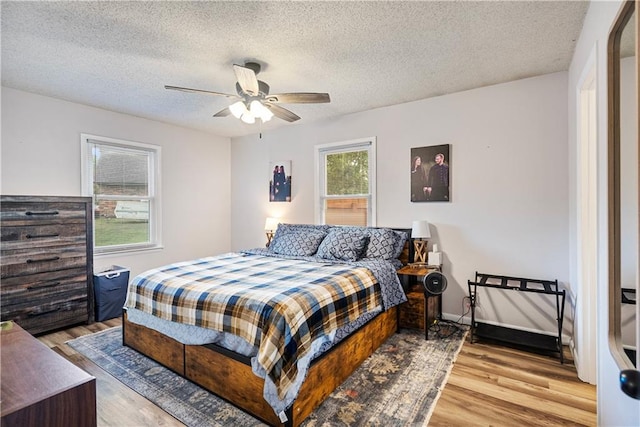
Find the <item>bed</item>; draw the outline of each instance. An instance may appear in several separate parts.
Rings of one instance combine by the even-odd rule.
[[[269,248],[259,248],[172,264],[148,271],[135,277],[130,283],[123,319],[123,343],[150,357],[270,425],[297,426],[374,351],[398,329],[397,305],[407,300],[395,270],[411,259],[410,230],[381,228],[316,225],[279,224]]]

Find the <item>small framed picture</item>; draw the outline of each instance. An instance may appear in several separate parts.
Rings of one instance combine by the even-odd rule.
[[[291,161],[276,161],[274,162],[270,162],[270,173],[269,198],[270,202],[291,202]]]
[[[450,144],[416,148],[411,148],[411,202],[449,202],[451,197],[450,190]]]

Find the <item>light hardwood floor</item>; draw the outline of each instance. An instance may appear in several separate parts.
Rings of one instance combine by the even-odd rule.
[[[579,381],[569,355],[565,353],[565,364],[561,365],[557,359],[494,345],[465,342],[429,423],[430,426],[558,426],[596,426],[596,387]],[[98,426],[183,426],[178,421],[121,383],[65,344],[68,340],[122,324],[119,318],[86,326],[80,326],[41,336],[39,340],[97,378],[97,402]]]
[[[534,354],[500,346],[483,343],[472,344],[467,341],[459,354],[446,386],[443,391],[430,421],[431,426],[567,426],[596,426],[596,387],[579,380],[569,352],[565,351],[565,363],[561,365],[557,358]]]

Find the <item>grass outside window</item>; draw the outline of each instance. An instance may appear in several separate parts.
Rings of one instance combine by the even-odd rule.
[[[132,244],[145,243],[149,241],[149,224],[148,220],[121,219],[115,218],[96,218],[94,222],[95,226],[95,247],[102,247],[127,244]]]

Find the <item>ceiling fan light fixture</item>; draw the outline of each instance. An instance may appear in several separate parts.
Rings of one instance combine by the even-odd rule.
[[[212,117],[226,117],[231,115],[247,124],[253,124],[258,118],[264,123],[275,117],[288,122],[294,122],[300,119],[298,115],[277,104],[302,103],[306,104],[317,103],[327,103],[331,101],[328,93],[297,92],[291,93],[270,94],[269,84],[257,79],[256,74],[260,73],[261,65],[255,62],[246,62],[244,66],[234,64],[233,68],[236,76],[236,94],[231,94],[184,87],[165,85],[165,89],[207,94],[217,96],[222,96],[235,101],[233,104],[215,113]]]
[[[253,116],[258,117],[264,122],[270,121],[274,114],[258,100],[253,100],[250,105],[250,111]]]
[[[229,106],[229,109],[233,116],[239,119],[245,114],[249,112],[244,102],[243,101],[239,101]]]

